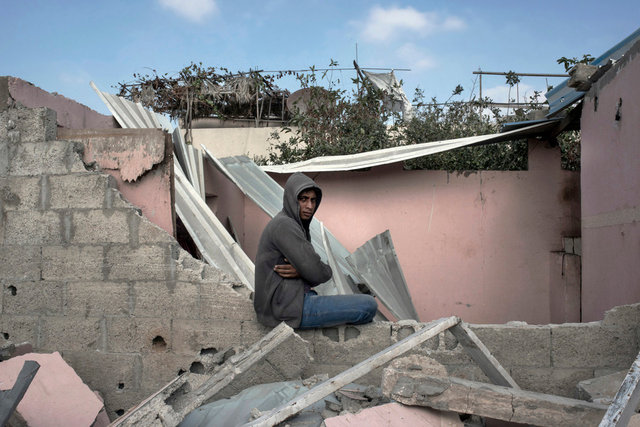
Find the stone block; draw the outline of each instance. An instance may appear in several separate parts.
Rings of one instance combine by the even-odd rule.
[[[229,285],[221,284],[203,283],[201,286],[201,317],[204,319],[229,320],[241,321],[246,320],[255,320],[256,316],[252,301],[234,291]]]
[[[48,203],[51,209],[68,209],[72,208],[91,209],[100,209],[104,207],[105,203],[105,195],[107,190],[115,185],[108,174],[86,173],[59,175],[50,175],[48,180],[49,188],[49,198]]]
[[[169,256],[169,251],[167,246],[154,245],[155,246],[141,246],[136,248],[120,245],[113,245],[106,250],[106,263],[108,267],[108,279],[113,280],[165,280],[170,274],[170,270],[174,262]]]
[[[67,351],[81,351],[104,350],[105,330],[102,319],[96,318],[72,317],[64,316],[66,317],[48,317],[44,318],[40,325],[40,342],[38,346],[38,350],[51,351],[59,351],[63,353]]]
[[[526,366],[537,367],[551,367],[551,334],[548,326],[540,326],[524,325],[520,326],[510,325],[470,325],[471,328],[492,354],[505,368]]]
[[[4,211],[21,210],[28,210],[40,208],[40,185],[41,177],[9,177],[5,178],[0,178],[0,198]]]
[[[134,315],[139,318],[142,317],[166,317],[174,319],[196,319],[200,317],[200,287],[199,283],[181,282],[153,281],[155,282],[134,282],[133,287],[134,307]]]
[[[171,319],[167,318],[148,318],[142,319],[134,317],[107,318],[106,322],[107,330],[106,338],[108,351],[118,353],[141,353],[145,354],[150,353],[168,353],[172,347]]]
[[[602,324],[604,327],[632,329],[640,327],[640,304],[633,304],[629,305],[618,306],[606,312]]]
[[[129,243],[129,227],[128,222],[129,212],[122,210],[93,210],[73,211],[72,217],[73,225],[73,234],[71,239],[71,243],[80,244],[91,243],[89,244],[106,243]]]
[[[44,173],[53,175],[80,172],[87,172],[82,162],[79,154],[82,150],[82,145],[77,143],[72,143],[60,141],[47,141],[49,142],[22,143],[15,146],[8,168],[9,175],[20,176],[37,176]]]
[[[511,371],[511,376],[522,389],[527,390],[573,398],[577,398],[576,386],[579,382],[593,376],[593,369],[574,369],[568,368],[564,369],[554,368],[516,368]]]
[[[24,246],[0,246],[0,277],[7,280],[28,281],[32,281],[39,280],[41,275],[41,249],[37,246]]]
[[[0,113],[0,141],[11,139],[23,142],[36,142],[54,140],[57,134],[56,111],[44,107],[36,108],[27,108],[19,107],[6,109]]]
[[[59,281],[79,281],[83,280],[92,281],[101,280],[103,277],[103,248],[100,246],[46,246],[42,248],[42,277],[44,280]]]
[[[70,316],[98,317],[107,316],[125,316],[131,314],[132,298],[129,294],[130,292],[130,285],[125,282],[102,282],[80,281],[67,283],[64,305],[64,314]]]
[[[392,345],[390,324],[386,322],[377,322],[364,325],[353,325],[341,326],[337,328],[325,328],[320,330],[320,334],[316,336],[314,347],[314,357],[318,363],[327,364],[357,364]],[[335,341],[335,329],[337,329],[338,335],[338,341]]]
[[[5,245],[19,245],[58,244],[64,241],[64,232],[60,214],[56,212],[46,211],[47,212],[31,211],[10,211],[5,213]]]
[[[49,315],[62,313],[62,304],[64,288],[62,282],[49,282],[45,281],[29,282],[22,282],[3,280],[3,303],[2,312],[6,315],[18,315],[41,314]]]
[[[173,330],[173,352],[177,354],[188,355],[198,354],[203,349],[207,349],[214,348],[219,351],[223,349],[241,345],[241,323],[236,321],[198,320],[174,320],[172,324]]]
[[[15,315],[11,316],[3,314],[0,318],[0,333],[5,340],[9,340],[15,343],[29,342],[35,346],[38,345],[39,325],[39,317],[34,315],[26,316],[19,316]]]
[[[599,321],[594,323],[555,325],[551,325],[552,341],[552,359],[554,368],[612,368],[627,369],[635,359],[637,355],[637,338],[635,332],[631,330],[606,328],[601,327]]]

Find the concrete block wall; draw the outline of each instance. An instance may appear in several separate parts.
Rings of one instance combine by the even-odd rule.
[[[182,371],[187,371],[203,348],[209,353],[253,341],[255,336],[267,331],[257,325],[248,291],[222,272],[193,258],[181,249],[174,238],[142,216],[140,210],[123,199],[112,176],[87,169],[82,161],[83,143],[56,140],[56,113],[50,109],[13,107],[0,112],[0,322],[0,333],[14,343],[29,341],[37,352],[59,351],[89,386],[101,392],[112,419],[154,392]],[[245,323],[253,324],[247,333]]]

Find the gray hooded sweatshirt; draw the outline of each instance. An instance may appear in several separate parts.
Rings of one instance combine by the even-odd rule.
[[[291,327],[298,328],[301,322],[305,285],[312,287],[327,281],[332,277],[331,267],[323,263],[310,242],[309,225],[310,221],[302,221],[299,214],[298,194],[314,188],[317,197],[316,212],[322,198],[322,192],[313,180],[301,173],[295,173],[286,181],[283,202],[283,209],[266,225],[259,242],[255,266],[255,287],[254,306],[258,319],[262,324],[272,327],[284,321]],[[274,272],[274,265],[285,264],[285,257],[302,277],[294,279],[286,279]]]

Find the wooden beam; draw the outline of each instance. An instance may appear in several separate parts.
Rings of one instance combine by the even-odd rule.
[[[609,407],[605,415],[599,425],[601,427],[615,426],[620,427],[624,427],[628,425],[630,419],[634,413],[640,402],[640,387],[638,386],[640,382],[640,352],[622,383],[613,401]]]
[[[280,423],[312,404],[322,399],[331,393],[354,381],[373,370],[387,363],[396,357],[401,355],[460,322],[459,317],[453,317],[439,319],[427,325],[422,329],[336,376],[320,384],[292,400],[278,407],[252,422],[245,425],[250,426],[270,427]]]
[[[515,381],[489,351],[485,345],[467,325],[466,323],[461,322],[457,325],[453,326],[450,330],[467,353],[478,365],[491,381],[495,384],[516,389],[521,389]]]
[[[420,368],[415,366],[398,370],[393,366],[383,370],[383,393],[388,397],[404,404],[418,406],[426,406],[436,409],[477,415],[511,422],[544,426],[592,426],[599,422],[606,410],[606,406],[589,402],[559,396],[527,391],[452,377],[432,375],[429,371],[420,372]]]

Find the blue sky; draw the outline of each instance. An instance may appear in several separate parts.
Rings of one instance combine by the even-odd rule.
[[[445,100],[458,83],[466,89],[463,96],[468,97],[474,84],[474,70],[546,73],[562,73],[565,69],[556,63],[556,58],[580,56],[586,53],[598,56],[640,27],[640,4],[637,0],[605,1],[492,1],[419,1],[373,2],[357,0],[263,0],[135,0],[87,1],[1,0],[0,74],[20,77],[48,91],[60,93],[107,115],[107,110],[89,86],[91,79],[103,90],[114,93],[118,82],[132,80],[133,73],[146,73],[153,69],[161,73],[174,73],[193,61],[209,66],[228,68],[232,71],[301,69],[311,66],[326,67],[333,58],[343,67],[350,67],[357,51],[361,67],[410,68],[409,72],[397,72],[410,99],[418,86],[427,96]],[[482,93],[490,95],[497,101],[504,100],[507,88],[503,77],[484,77]],[[523,78],[520,90],[522,96],[545,87],[544,79]],[[355,72],[337,70],[333,75],[348,90]],[[292,91],[300,88],[294,80],[282,81],[278,85]],[[561,81],[549,79],[550,85]]]

